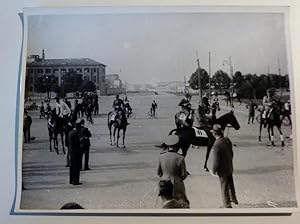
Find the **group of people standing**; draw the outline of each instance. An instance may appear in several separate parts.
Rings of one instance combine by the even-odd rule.
[[[184,181],[188,176],[189,174],[186,167],[184,156],[180,155],[178,152],[180,148],[180,139],[176,134],[171,134],[165,139],[164,144],[168,147],[160,153],[157,171],[157,175],[161,178],[158,185],[159,191],[159,195],[162,200],[162,208],[189,208],[190,204],[186,192]],[[212,164],[210,171],[212,176],[218,176],[220,184],[223,206],[225,208],[232,208],[231,203],[238,204],[232,175],[233,173],[233,155],[232,144],[229,138],[224,136],[222,127],[218,124],[214,124],[210,130],[215,139],[216,139],[212,148],[211,164]],[[191,96],[187,93],[178,105],[182,107],[182,110],[187,111],[188,117],[191,113],[191,104],[190,102]],[[204,116],[210,108],[209,105],[208,100],[203,100],[201,105],[199,104],[198,112]]]
[[[91,144],[90,143],[90,139],[92,136],[90,130],[86,127],[84,126],[85,122],[82,118],[81,120],[77,120],[72,130],[70,130],[67,137],[68,141],[66,143],[68,148],[67,161],[67,165],[70,168],[69,183],[73,185],[80,185],[80,172],[82,169],[85,170],[90,170],[89,163],[89,153]],[[82,167],[83,156],[84,154],[84,167]]]
[[[162,208],[189,208],[190,204],[186,192],[184,181],[189,174],[187,170],[184,157],[178,153],[180,147],[179,143],[180,139],[177,135],[169,135],[164,142],[168,147],[160,153],[157,171],[157,175],[161,178],[158,185],[159,191],[159,195],[162,200]],[[211,132],[216,140],[213,146],[211,161],[212,165],[211,166],[210,172],[212,176],[218,176],[220,185],[223,205],[224,208],[232,208],[231,203],[238,204],[233,179],[233,155],[232,144],[229,138],[224,136],[222,128],[219,124],[214,124]]]

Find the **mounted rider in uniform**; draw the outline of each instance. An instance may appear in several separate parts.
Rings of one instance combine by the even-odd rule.
[[[114,114],[115,116],[119,115],[123,116],[123,117],[127,123],[128,125],[127,119],[125,113],[125,105],[122,99],[120,99],[118,94],[117,93],[115,100],[113,102]],[[114,116],[114,118],[113,121],[115,118]]]
[[[274,91],[272,89],[268,89],[266,92],[267,95],[263,97],[262,103],[263,105],[263,111],[262,118],[264,119],[268,118],[270,113],[272,109],[272,107],[274,100]]]
[[[182,121],[184,126],[190,126],[188,121],[191,121],[192,119],[192,110],[190,101],[191,99],[191,95],[187,93],[186,93],[184,98],[182,99],[178,105],[179,106],[180,106],[182,110],[181,109],[179,119]]]
[[[56,114],[58,117],[63,118],[67,120],[70,116],[71,114],[71,110],[67,104],[65,102],[61,101],[60,101],[59,97],[56,97],[55,100],[56,100],[56,104],[55,108]]]

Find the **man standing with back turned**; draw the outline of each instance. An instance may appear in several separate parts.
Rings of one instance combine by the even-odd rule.
[[[232,208],[231,202],[238,204],[236,196],[235,191],[232,174],[233,172],[233,166],[232,162],[233,156],[232,144],[229,138],[223,136],[223,131],[220,124],[215,124],[211,131],[216,140],[213,146],[212,166],[211,173],[214,176],[218,175],[221,187],[221,191],[223,203],[224,208]]]

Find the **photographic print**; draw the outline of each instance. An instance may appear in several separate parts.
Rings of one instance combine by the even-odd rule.
[[[289,38],[286,18],[287,10],[265,11],[224,9],[206,10],[199,8],[156,7],[141,10],[98,8],[44,10],[32,9],[24,12],[24,42],[22,64],[19,133],[17,211],[44,212],[78,209],[74,211],[115,212],[170,212],[211,211],[224,212],[255,211],[274,212],[298,208],[296,193],[296,150],[294,140],[294,100],[289,55]]]

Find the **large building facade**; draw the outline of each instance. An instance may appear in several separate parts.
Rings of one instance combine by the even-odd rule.
[[[38,55],[32,55],[28,56],[26,70],[26,94],[36,93],[36,87],[35,83],[39,77],[43,76],[47,79],[49,77],[55,77],[57,84],[59,87],[63,86],[63,78],[65,74],[75,72],[79,74],[82,74],[82,78],[92,82],[96,85],[96,89],[101,91],[99,92],[104,95],[106,94],[105,71],[106,65],[89,58],[81,58],[59,59],[46,59],[44,49],[41,57]]]

